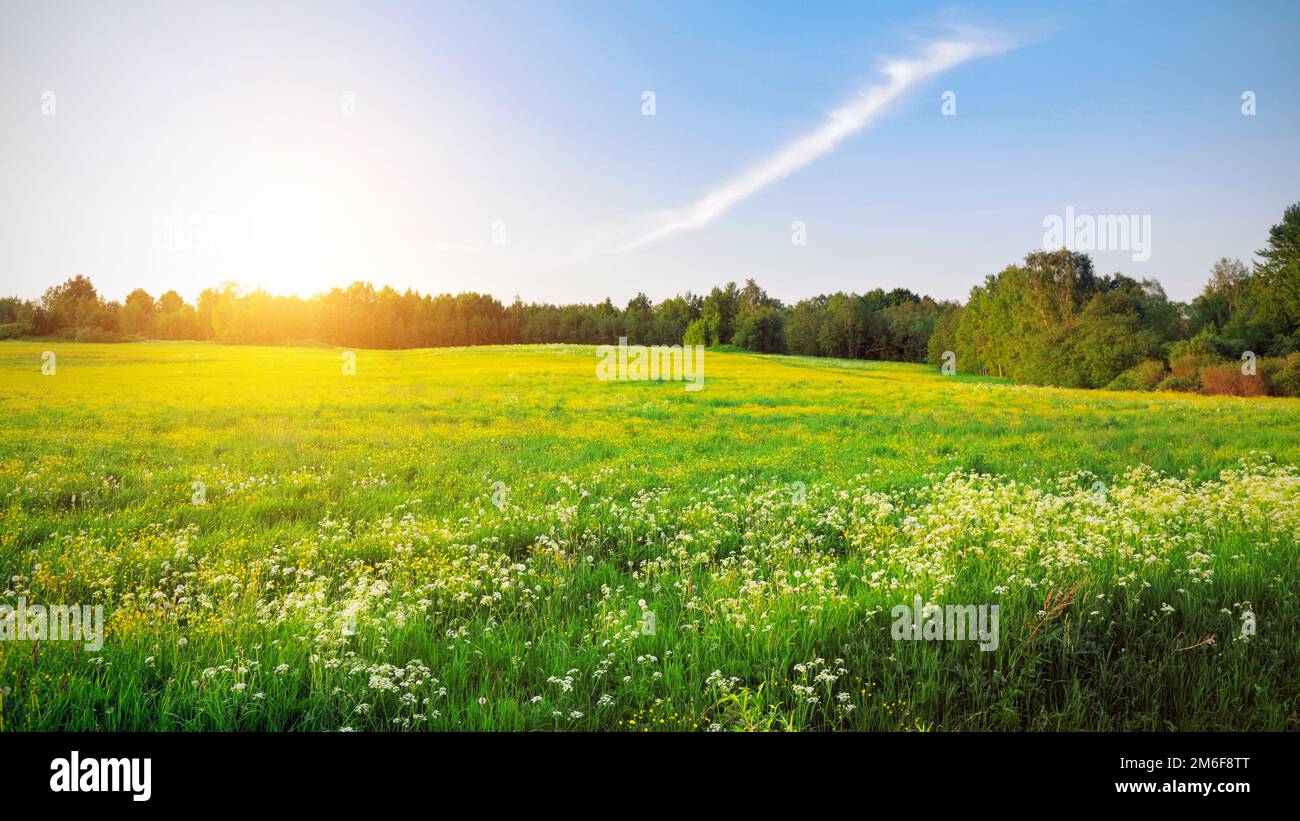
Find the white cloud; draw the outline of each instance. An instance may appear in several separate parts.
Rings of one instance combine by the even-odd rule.
[[[616,247],[614,253],[625,252],[657,241],[679,232],[703,227],[744,199],[830,153],[845,139],[871,126],[879,114],[911,88],[925,80],[972,59],[1006,52],[1016,46],[1005,34],[964,28],[955,32],[951,38],[929,42],[914,57],[884,61],[880,68],[886,80],[861,90],[851,101],[829,113],[826,122],[811,132],[789,143],[744,173],[683,207],[651,215],[645,228],[632,239]]]

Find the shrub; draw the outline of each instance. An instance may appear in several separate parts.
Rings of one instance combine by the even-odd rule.
[[[76,342],[105,343],[103,342],[120,342],[125,340],[115,332],[92,326],[78,329],[73,337]]]
[[[1137,364],[1120,374],[1106,386],[1106,390],[1149,391],[1154,390],[1165,378],[1168,372],[1162,359],[1148,359]]]
[[[1212,335],[1204,331],[1196,336],[1189,339],[1177,341],[1170,346],[1168,357],[1172,376],[1191,381],[1199,386],[1201,369],[1224,363],[1223,356],[1214,344]]]
[[[1173,375],[1169,375],[1158,384],[1156,389],[1162,391],[1194,392],[1198,391],[1200,384],[1197,380]]]
[[[1201,386],[1204,393],[1212,395],[1253,396],[1263,396],[1268,394],[1268,385],[1262,374],[1244,375],[1240,364],[1223,364],[1204,368],[1201,372]]]
[[[1224,359],[1218,355],[1199,353],[1188,353],[1180,355],[1172,355],[1170,361],[1170,371],[1172,376],[1196,382],[1200,381],[1200,374],[1203,369],[1220,365],[1224,363]]]
[[[1285,357],[1267,358],[1259,361],[1260,372],[1269,385],[1271,394],[1277,396],[1300,397],[1300,352],[1294,352]]]
[[[31,333],[32,329],[29,323],[20,321],[3,324],[0,324],[0,340],[11,339],[16,339]]]

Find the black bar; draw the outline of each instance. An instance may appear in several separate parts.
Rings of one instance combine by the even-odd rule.
[[[629,795],[667,798],[704,792],[739,804],[765,800],[771,790],[812,801],[835,793],[869,803],[886,799],[927,809],[950,804],[973,809],[981,799],[1052,806],[1182,806],[1190,801],[1215,810],[1263,801],[1273,804],[1295,797],[1294,783],[1289,779],[1295,737],[1289,734],[881,734],[805,735],[677,734],[44,734],[1,735],[0,764],[5,792],[53,809],[110,807],[129,812],[195,809],[197,797],[216,796],[231,806],[301,810],[418,797],[448,811],[465,800],[537,811],[562,804],[615,807]],[[87,759],[150,758],[149,800],[135,801],[131,792],[52,792],[52,761],[75,752],[84,768]],[[1134,795],[1121,785],[1148,785],[1154,792]],[[1213,785],[1209,795],[1188,791],[1188,783]]]

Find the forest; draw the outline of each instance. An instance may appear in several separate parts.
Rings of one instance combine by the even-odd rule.
[[[137,287],[120,302],[105,299],[81,273],[45,291],[39,299],[0,298],[0,339],[48,336],[78,341],[209,340],[232,344],[317,345],[380,349],[539,343],[607,344],[623,336],[632,344],[728,345],[755,352],[843,358],[940,363],[945,352],[954,352],[958,372],[998,376],[1029,384],[1120,390],[1163,390],[1240,395],[1300,395],[1300,203],[1287,208],[1253,264],[1225,258],[1213,264],[1202,292],[1188,304],[1169,300],[1159,282],[1097,272],[1086,253],[1037,250],[973,287],[965,304],[932,299],[902,288],[818,295],[789,305],[769,296],[753,279],[714,288],[705,296],[688,292],[654,303],[642,292],[621,308],[610,300],[587,304],[503,303],[491,295],[475,293],[428,295],[360,282],[306,298],[240,290],[233,282],[203,290],[191,305],[172,289],[156,297]]]

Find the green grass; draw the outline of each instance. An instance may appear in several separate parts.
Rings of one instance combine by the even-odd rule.
[[[96,345],[0,342],[0,602],[102,604],[108,625],[102,652],[67,642],[0,641],[0,726],[4,729],[564,729],[1297,729],[1300,613],[1294,594],[1300,587],[1300,401],[1038,389],[900,364],[709,352],[703,391],[687,392],[681,383],[598,382],[593,347],[557,346],[358,352],[356,376],[342,376],[339,350],[168,344]],[[890,610],[919,594],[937,604],[998,604],[1000,646],[983,653],[971,642],[894,641]],[[41,375],[43,350],[56,352],[57,373]],[[1256,635],[1241,638],[1245,611],[1257,617]],[[194,481],[204,482],[207,504],[193,505]]]

